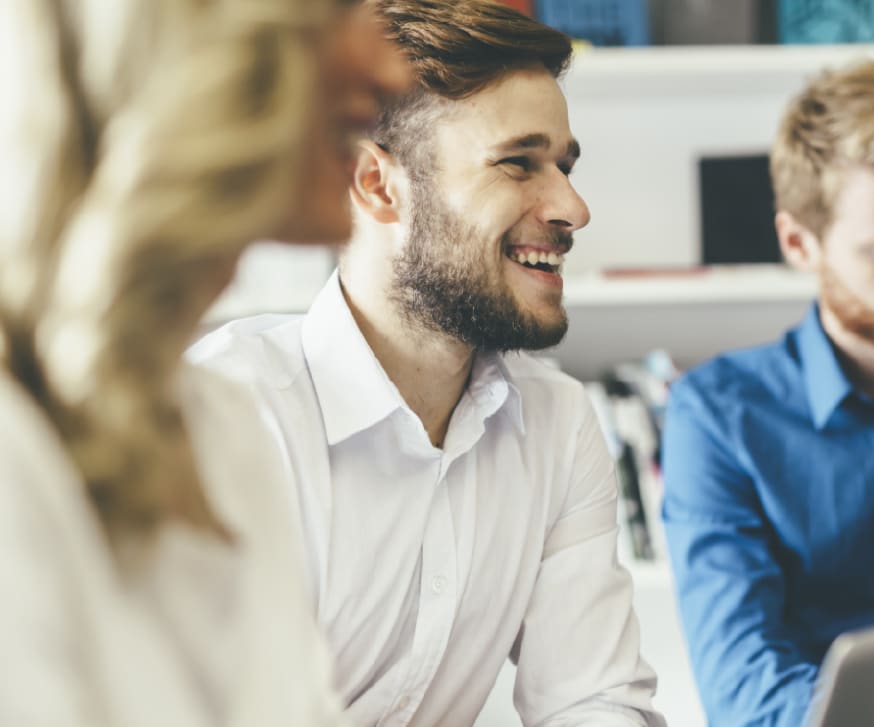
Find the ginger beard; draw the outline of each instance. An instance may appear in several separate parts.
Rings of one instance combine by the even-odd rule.
[[[819,271],[821,304],[829,310],[839,322],[843,329],[868,342],[874,343],[874,310],[868,305],[846,285],[834,269],[828,263],[823,262]]]

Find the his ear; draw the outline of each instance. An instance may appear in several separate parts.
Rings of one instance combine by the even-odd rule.
[[[399,174],[403,173],[392,154],[370,140],[362,140],[358,146],[358,154],[350,192],[353,200],[359,208],[378,222],[385,224],[399,221]]]
[[[796,219],[791,213],[782,210],[777,212],[775,219],[775,225],[782,253],[787,262],[794,268],[804,271],[816,271],[819,267],[821,256],[821,245],[816,235],[808,228]]]

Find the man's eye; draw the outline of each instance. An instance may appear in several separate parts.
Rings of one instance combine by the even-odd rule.
[[[531,161],[528,157],[520,156],[515,157],[509,157],[501,160],[498,164],[514,166],[524,172],[531,171],[533,165]]]

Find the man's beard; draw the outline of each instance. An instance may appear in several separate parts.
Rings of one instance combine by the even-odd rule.
[[[491,252],[482,248],[480,235],[449,210],[440,193],[431,183],[417,178],[412,185],[412,208],[408,241],[402,253],[394,262],[391,296],[410,324],[444,334],[479,351],[537,350],[556,345],[563,339],[568,327],[566,312],[558,304],[557,317],[548,323],[540,321],[520,307],[498,270],[486,264]],[[572,243],[569,234],[557,233],[554,243],[568,250]],[[502,254],[511,242],[505,238],[502,242]]]
[[[820,270],[820,296],[822,304],[831,311],[843,328],[847,331],[869,342],[874,342],[874,310],[853,292],[846,285],[831,267],[824,263]]]

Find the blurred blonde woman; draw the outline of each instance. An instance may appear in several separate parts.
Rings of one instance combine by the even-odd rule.
[[[0,5],[0,590],[0,724],[14,727],[298,726],[340,723],[324,650],[305,603],[303,571],[277,464],[261,445],[260,422],[245,395],[223,380],[190,375],[179,362],[202,314],[225,286],[244,247],[254,239],[335,240],[350,232],[346,193],[351,138],[374,120],[382,97],[403,90],[408,75],[363,8],[340,8],[328,0],[3,0]]]

